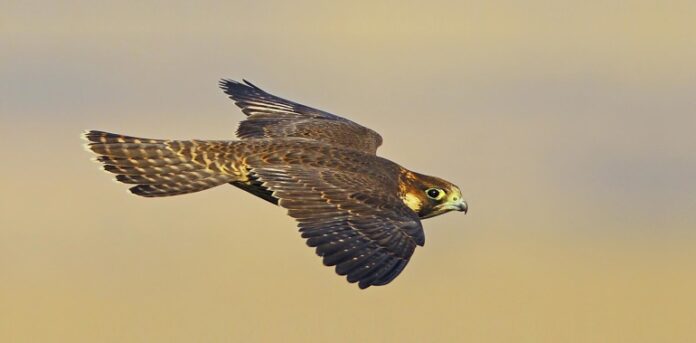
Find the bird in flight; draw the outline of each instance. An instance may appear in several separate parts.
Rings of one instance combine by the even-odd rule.
[[[375,154],[383,139],[379,134],[350,120],[269,94],[247,81],[220,80],[220,87],[248,117],[240,123],[236,133],[239,140],[173,140],[140,138],[93,130],[84,133],[88,149],[93,152],[106,171],[116,174],[116,180],[131,185],[130,192],[143,197],[163,197],[197,192],[224,184],[230,184],[287,210],[288,215],[296,219],[302,236],[310,247],[314,247],[326,266],[335,266],[335,271],[363,289],[387,284],[400,274],[418,246],[423,246],[425,239],[421,220],[455,210],[466,213],[468,208],[458,187],[440,178],[416,173]]]

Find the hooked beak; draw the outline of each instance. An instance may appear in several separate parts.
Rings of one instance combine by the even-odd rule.
[[[465,213],[465,215],[468,211],[468,204],[464,201],[463,200],[457,204],[457,209],[460,211]]]
[[[468,209],[468,205],[465,201],[461,200],[458,201],[454,203],[452,203],[446,204],[443,208],[447,210],[456,210],[462,212],[467,213]]]

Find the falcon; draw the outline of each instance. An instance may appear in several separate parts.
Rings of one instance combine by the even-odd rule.
[[[468,208],[458,187],[440,178],[416,173],[375,154],[383,138],[374,131],[345,118],[269,94],[246,80],[240,82],[222,79],[219,86],[248,117],[240,123],[236,133],[238,140],[173,140],[140,138],[93,130],[84,132],[88,149],[97,155],[96,160],[120,182],[132,185],[129,192],[144,197],[163,197],[197,192],[221,185],[230,184],[287,210],[288,215],[296,219],[301,235],[323,260],[325,266],[334,266],[337,274],[346,276],[348,282],[357,283],[361,289],[388,284],[401,273],[413,254],[416,246],[423,246],[425,241],[421,220],[455,210],[466,213]]]

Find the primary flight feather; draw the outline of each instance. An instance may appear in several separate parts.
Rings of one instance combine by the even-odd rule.
[[[98,131],[88,131],[83,135],[89,142],[86,146],[97,155],[105,170],[115,174],[118,181],[134,185],[129,190],[134,194],[146,197],[159,197],[191,193],[228,183],[287,209],[289,215],[297,220],[301,234],[323,259],[324,265],[335,266],[336,273],[346,276],[349,282],[357,282],[360,288],[387,284],[400,274],[418,245],[422,246],[425,240],[421,220],[454,210],[466,212],[467,206],[458,187],[442,179],[413,172],[375,154],[382,141],[381,136],[372,130],[347,119],[271,95],[250,83],[222,79],[220,86],[248,117],[239,124],[236,141],[170,140],[138,138]]]

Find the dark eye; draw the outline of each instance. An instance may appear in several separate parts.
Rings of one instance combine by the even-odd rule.
[[[425,191],[428,196],[429,197],[433,199],[438,200],[441,198],[444,193],[442,190],[434,188],[432,188]]]

